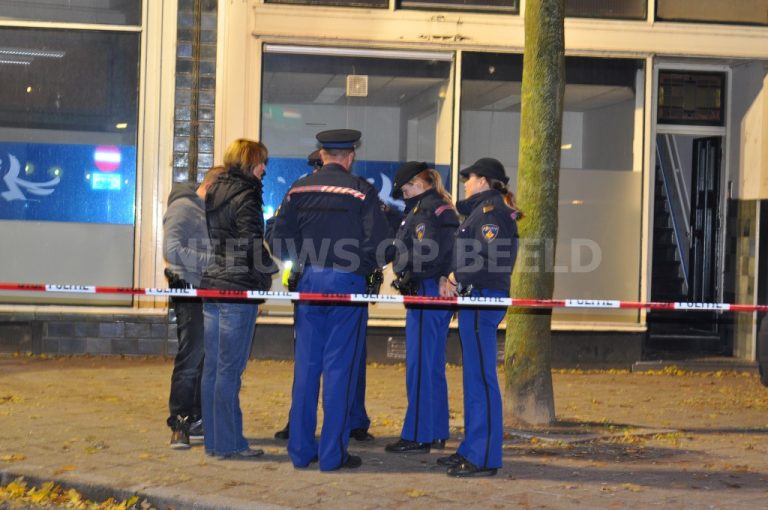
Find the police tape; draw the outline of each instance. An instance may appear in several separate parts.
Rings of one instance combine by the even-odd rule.
[[[143,288],[73,285],[0,283],[0,291],[19,291],[49,293],[90,294],[109,294],[183,298],[190,297],[231,300],[260,300],[323,302],[385,303],[412,305],[449,306],[543,308],[637,309],[660,310],[752,312],[768,312],[768,305],[753,305],[718,303],[680,302],[643,302],[612,300],[582,299],[531,299],[473,296],[445,298],[441,297],[362,294],[257,291],[253,290],[229,290],[178,288]]]

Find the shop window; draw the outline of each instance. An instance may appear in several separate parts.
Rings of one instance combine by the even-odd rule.
[[[139,33],[128,33],[1,28],[0,67],[4,81],[0,93],[0,237],[15,241],[1,244],[0,259],[13,262],[0,266],[0,281],[131,286],[132,280],[136,185]],[[36,304],[46,299],[35,295]]]
[[[519,0],[400,0],[399,5],[404,8],[418,8],[448,10],[485,11],[501,11],[518,14],[520,9]]]
[[[565,16],[570,17],[605,18],[622,19],[646,19],[646,0],[565,0]]]
[[[124,25],[141,25],[142,15],[142,2],[138,0],[112,0],[108,2],[101,0],[47,0],[43,2],[39,0],[3,0],[0,4],[0,18],[52,22]]]
[[[316,133],[330,129],[347,128],[360,130],[362,134],[352,171],[378,187],[380,201],[402,211],[404,203],[390,196],[395,172],[403,162],[415,160],[427,162],[440,172],[446,186],[450,189],[451,140],[452,136],[452,53],[372,50],[329,48],[304,48],[288,46],[267,45],[263,56],[262,99],[262,140],[269,148],[269,163],[264,183],[265,219],[273,215],[293,181],[312,171],[306,157],[317,148]],[[376,306],[371,312],[372,316],[403,316],[402,307]],[[382,292],[394,292],[386,281],[382,288]]]
[[[663,21],[679,21],[702,22],[738,24],[768,25],[768,0],[745,0],[726,2],[719,0],[657,0],[656,9],[656,19]]]
[[[551,254],[555,276],[555,294],[556,298],[613,299],[636,300],[640,297],[640,253],[642,181],[642,158],[640,153],[642,134],[643,60],[566,57],[566,82],[562,134],[557,253]],[[514,191],[517,182],[520,129],[520,108],[523,61],[522,54],[468,53],[463,56],[460,139],[460,167],[465,168],[480,157],[495,157],[503,163],[510,178],[510,186]],[[633,312],[576,311],[569,309],[554,311],[555,318],[562,321],[637,322],[637,314]],[[522,261],[516,270],[526,270]],[[530,216],[522,221],[537,221]]]
[[[265,0],[265,3],[288,4],[310,5],[325,6],[349,7],[376,8],[380,8],[385,9],[389,7],[389,0]]]

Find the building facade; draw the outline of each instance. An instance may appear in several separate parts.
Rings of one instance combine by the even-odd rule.
[[[387,201],[393,173],[402,161],[418,159],[433,163],[456,198],[461,195],[457,171],[484,155],[503,161],[514,189],[517,173],[524,31],[525,0],[356,0],[298,1],[210,0],[82,2],[81,9],[13,0],[0,7],[0,29],[15,41],[0,61],[0,71],[13,73],[14,93],[4,94],[0,124],[0,169],[18,176],[0,200],[0,224],[5,240],[0,281],[144,287],[162,286],[161,222],[165,198],[173,182],[200,179],[232,139],[245,136],[262,140],[271,152],[265,187],[265,215],[273,214],[289,184],[308,170],[304,159],[313,149],[316,131],[346,126],[364,132],[354,171],[373,181]],[[561,162],[558,240],[547,240],[556,298],[766,303],[766,256],[759,236],[768,181],[768,0],[723,3],[670,0],[566,0],[566,77]],[[661,357],[717,355],[754,360],[756,315],[570,309],[553,312],[556,361],[619,363]],[[123,297],[3,293],[0,338],[26,337],[30,350],[61,352],[169,353],[164,301]],[[371,332],[393,357],[399,356],[403,308],[378,304],[371,308]],[[262,308],[260,326],[290,344],[291,307],[271,302]],[[14,47],[30,52],[48,50],[63,56],[21,55]],[[36,75],[48,80],[39,86],[29,80]],[[1,64],[13,57],[30,62]],[[153,330],[157,336],[128,335]]]

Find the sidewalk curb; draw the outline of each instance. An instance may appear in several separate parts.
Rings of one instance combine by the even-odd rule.
[[[185,509],[198,510],[286,510],[288,507],[253,501],[246,502],[237,499],[212,495],[194,495],[190,498],[183,498],[178,496],[173,488],[158,486],[138,486],[133,489],[120,488],[92,480],[90,476],[82,476],[75,480],[52,477],[42,477],[31,472],[14,471],[7,469],[0,469],[0,485],[4,486],[19,478],[23,478],[30,487],[40,487],[44,484],[50,482],[67,489],[75,489],[85,498],[95,502],[101,502],[114,497],[117,501],[126,500],[134,496],[138,497],[140,502],[146,499],[155,509],[162,510],[172,508],[179,510]]]

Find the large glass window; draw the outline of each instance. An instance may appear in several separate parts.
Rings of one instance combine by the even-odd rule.
[[[136,194],[136,159],[139,33],[1,28],[0,67],[3,83],[0,92],[0,237],[14,241],[0,243],[0,281],[128,286],[132,284],[134,226]],[[62,302],[62,298],[27,296],[0,298],[5,301]],[[105,302],[123,302],[127,299],[106,297]],[[74,298],[81,302],[91,302],[84,298]]]
[[[720,0],[657,0],[656,11],[656,19],[666,21],[684,21],[768,25],[768,0],[741,0],[728,2]]]
[[[416,160],[429,162],[443,175],[446,185],[450,182],[452,115],[452,53],[418,53],[392,51],[266,46],[263,60],[262,139],[269,149],[269,164],[264,183],[265,218],[271,216],[294,181],[312,170],[307,164],[307,156],[317,148],[315,134],[326,129],[349,128],[361,131],[362,137],[352,171],[373,183],[379,190],[380,200],[400,210],[404,204],[390,197],[394,174],[403,161]],[[402,315],[402,307],[376,306],[371,315]],[[381,290],[391,290],[387,281]]]
[[[520,9],[519,0],[399,0],[400,7],[409,8],[439,9],[456,10],[479,11],[503,11],[518,14]]]
[[[11,19],[41,21],[79,23],[125,25],[141,25],[142,13],[142,0],[44,0],[3,0],[0,4],[0,19]]]
[[[565,13],[567,17],[611,18],[618,19],[645,19],[646,15],[646,0],[565,0]]]
[[[556,298],[610,299],[639,300],[642,159],[641,154],[643,87],[643,62],[638,60],[570,57],[566,59],[566,84],[562,136],[558,240],[554,262]],[[522,55],[507,54],[465,53],[462,63],[462,83],[460,145],[460,167],[466,167],[479,158],[490,156],[502,161],[510,177],[510,185],[514,190],[517,181],[522,71]],[[555,311],[556,319],[569,321],[637,322],[637,312],[608,312],[568,309]],[[537,221],[529,216],[521,221]],[[522,260],[516,270],[524,270]]]

